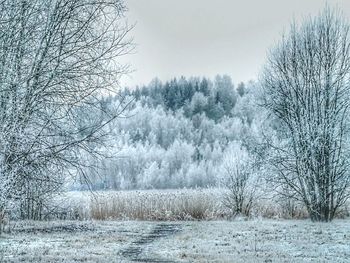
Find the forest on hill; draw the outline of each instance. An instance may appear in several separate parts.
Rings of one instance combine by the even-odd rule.
[[[150,84],[134,89],[125,88],[116,96],[110,96],[102,99],[102,107],[108,111],[127,104],[126,110],[123,117],[108,126],[109,139],[108,144],[100,151],[110,157],[103,159],[101,164],[91,159],[89,174],[93,189],[153,189],[218,186],[222,179],[225,167],[237,156],[255,161],[261,138],[260,128],[264,120],[264,113],[258,106],[259,86],[254,82],[234,84],[231,78],[226,75],[217,75],[213,80],[198,77],[173,79],[164,83],[155,78]],[[75,184],[74,188],[79,189],[85,185]]]

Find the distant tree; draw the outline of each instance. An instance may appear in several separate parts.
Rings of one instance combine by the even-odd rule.
[[[264,72],[262,85],[264,89],[264,105],[280,123],[280,137],[284,139],[282,144],[272,146],[276,153],[271,163],[277,168],[277,182],[290,188],[292,193],[291,197],[297,198],[305,204],[313,221],[331,221],[339,210],[349,197],[349,184],[350,184],[348,151],[350,91],[349,81],[350,77],[350,44],[349,25],[347,21],[335,12],[327,8],[318,17],[306,20],[300,27],[293,23],[289,35],[285,36],[269,55],[269,61]]]
[[[200,83],[200,87],[199,91],[205,96],[208,97],[210,94],[210,85],[209,81],[205,78],[203,78]]]
[[[162,83],[159,79],[156,78],[152,80],[148,86],[144,86],[142,90],[142,95],[145,96],[150,96],[152,99],[152,103],[154,107],[160,105],[164,106],[164,99],[162,95],[163,84]]]
[[[141,96],[142,93],[140,88],[137,86],[133,92],[133,96],[134,96],[136,100],[139,100]]]
[[[232,112],[234,116],[238,117],[249,125],[251,125],[254,119],[255,118],[262,114],[263,108],[259,107],[259,103],[258,101],[260,89],[257,87],[253,86],[251,91],[250,92],[246,92],[243,96],[238,98],[237,102]]]
[[[237,87],[237,91],[240,96],[240,97],[244,96],[244,95],[246,92],[245,88],[245,84],[242,82],[240,83],[239,83]]]
[[[226,115],[230,115],[232,110],[236,103],[237,98],[235,89],[231,79],[229,76],[225,75],[222,76],[218,75],[215,79],[214,84],[215,100],[216,104],[221,104],[224,111]]]
[[[192,115],[199,114],[203,112],[206,109],[208,102],[207,98],[200,92],[196,92],[193,96],[191,102],[191,107],[190,105]]]
[[[211,95],[208,99],[207,109],[206,110],[206,114],[209,118],[213,120],[218,121],[223,117],[224,117],[226,112],[225,111],[221,102],[219,102],[212,96]]]
[[[163,89],[163,95],[164,101],[166,108],[174,111],[176,108],[177,96],[176,86],[177,88],[177,81],[178,80],[174,79],[173,80],[166,82]]]

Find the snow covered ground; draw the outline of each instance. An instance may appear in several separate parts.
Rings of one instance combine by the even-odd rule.
[[[0,239],[0,262],[131,262],[135,261],[140,262],[350,262],[350,220],[337,220],[331,223],[313,223],[309,221],[256,219],[251,221],[237,220],[233,221],[171,222],[119,221],[66,221],[44,222],[16,222],[11,233],[3,235]]]

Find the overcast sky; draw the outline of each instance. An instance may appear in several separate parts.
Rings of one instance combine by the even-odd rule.
[[[130,23],[137,23],[132,33],[137,45],[135,54],[123,59],[130,63],[134,72],[122,79],[122,84],[132,86],[149,83],[155,76],[165,80],[183,75],[188,76],[205,76],[212,77],[218,74],[229,74],[235,83],[257,78],[260,70],[265,60],[267,51],[280,37],[283,32],[287,30],[292,19],[300,20],[311,14],[315,15],[324,7],[326,2],[331,6],[335,6],[342,10],[348,19],[350,15],[350,0],[228,0],[125,0],[129,10],[127,16]]]

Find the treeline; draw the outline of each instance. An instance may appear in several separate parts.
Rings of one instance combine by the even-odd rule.
[[[107,127],[111,133],[110,146],[100,150],[111,157],[103,159],[102,163],[91,160],[89,173],[93,189],[139,189],[162,188],[203,187],[219,185],[224,162],[233,151],[249,149],[252,153],[256,150],[257,140],[259,140],[260,113],[256,106],[257,88],[255,82],[241,83],[235,86],[229,76],[217,76],[213,81],[205,78],[191,78],[187,79],[183,77],[163,83],[156,79],[146,86],[121,91],[118,96],[105,98],[103,108],[112,109],[123,103],[132,102],[124,117]]]
[[[163,84],[160,80],[154,79],[148,86],[138,87],[134,90],[125,89],[122,95],[131,95],[137,100],[143,100],[149,106],[157,107],[159,104],[165,109],[175,111],[183,108],[186,117],[190,118],[199,113],[205,113],[208,118],[217,121],[226,116],[232,116],[232,110],[237,102],[238,96],[243,96],[247,91],[243,82],[242,82],[235,87],[230,77],[226,75],[221,76],[219,75],[212,81],[206,78],[195,78],[195,77],[187,79],[185,77],[175,78]]]

